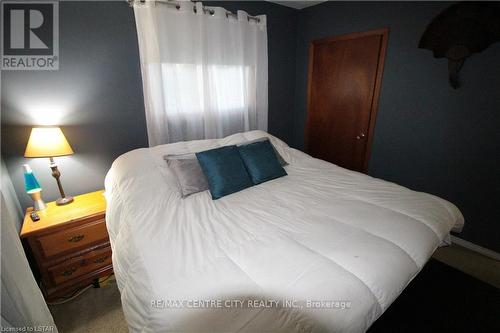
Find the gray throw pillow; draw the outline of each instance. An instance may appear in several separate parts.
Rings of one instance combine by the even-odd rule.
[[[172,169],[178,180],[181,190],[183,198],[195,193],[196,193],[210,189],[207,180],[195,155],[193,154],[185,154],[183,155],[168,155],[164,156],[168,166]]]

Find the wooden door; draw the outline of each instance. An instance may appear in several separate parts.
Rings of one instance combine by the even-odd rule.
[[[313,156],[352,170],[366,172],[369,158],[377,109],[388,36],[388,29],[382,29],[352,34],[312,41],[310,46],[309,61],[308,104],[308,114],[305,143],[307,152]]]

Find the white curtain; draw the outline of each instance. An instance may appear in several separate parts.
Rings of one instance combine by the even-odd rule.
[[[137,1],[134,7],[139,44],[148,135],[150,146],[177,141],[210,138],[218,138],[238,132],[256,129],[267,130],[267,32],[265,15],[258,16],[258,20],[252,19],[243,11],[238,11],[236,17],[229,15],[223,7],[203,7],[201,2],[179,1],[179,8],[157,1],[147,1],[143,5]]]
[[[40,330],[45,328],[48,332],[57,333],[57,329],[47,306],[32,274],[19,237],[22,215],[21,208],[6,168],[2,159],[1,166],[1,186],[0,190],[1,218],[1,320],[0,327],[5,330],[10,330],[14,332]]]

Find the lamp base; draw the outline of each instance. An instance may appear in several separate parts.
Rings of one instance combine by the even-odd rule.
[[[45,203],[44,202],[41,197],[41,191],[39,188],[39,190],[28,192],[33,201],[33,205],[34,211],[40,211],[45,209],[46,207]]]
[[[74,201],[74,198],[70,196],[66,196],[65,198],[60,198],[56,200],[56,205],[59,206],[68,204]]]
[[[34,210],[35,211],[40,211],[46,209],[46,206],[42,199],[38,200],[35,200],[33,204]]]

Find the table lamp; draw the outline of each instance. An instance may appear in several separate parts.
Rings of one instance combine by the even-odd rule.
[[[74,199],[70,196],[65,195],[60,179],[60,175],[57,165],[54,161],[54,157],[70,155],[74,153],[60,128],[58,127],[33,127],[27,145],[24,156],[30,158],[50,158],[50,167],[52,171],[52,176],[56,179],[61,198],[56,200],[56,205],[63,205],[71,203]]]

